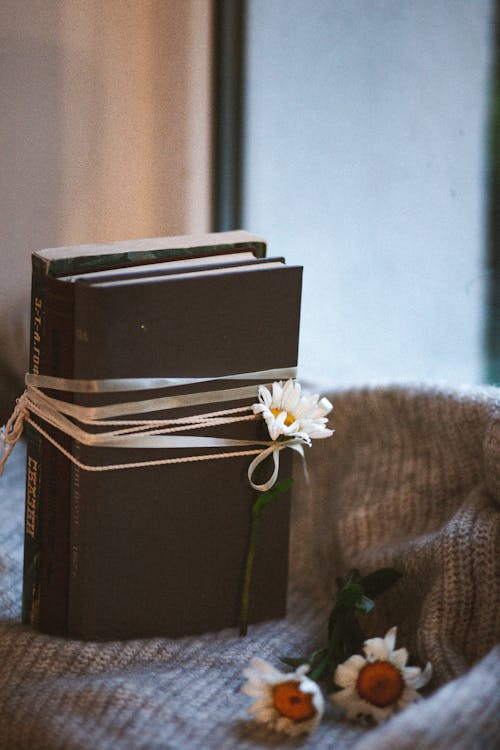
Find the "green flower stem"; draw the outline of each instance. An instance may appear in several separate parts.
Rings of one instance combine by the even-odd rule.
[[[244,636],[247,634],[250,597],[250,590],[253,568],[257,535],[257,531],[260,515],[256,515],[252,513],[251,527],[250,532],[245,570],[241,600],[240,625],[240,636]]]
[[[278,483],[271,489],[261,494],[257,499],[252,507],[250,532],[241,599],[240,618],[240,636],[247,635],[250,603],[250,589],[252,577],[255,554],[258,526],[261,514],[265,507],[271,503],[277,496],[287,491],[290,487],[293,480],[287,479]]]

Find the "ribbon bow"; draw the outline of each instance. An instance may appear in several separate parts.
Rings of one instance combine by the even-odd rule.
[[[290,448],[299,452],[302,457],[304,457],[303,446],[303,441],[295,438],[294,439],[283,441],[276,441],[266,449],[260,452],[251,462],[248,469],[248,478],[252,488],[260,492],[266,492],[273,487],[277,480],[279,472],[279,454],[283,449]],[[274,464],[273,471],[269,479],[265,482],[261,484],[255,484],[252,478],[257,466],[261,464],[269,455],[272,455]]]

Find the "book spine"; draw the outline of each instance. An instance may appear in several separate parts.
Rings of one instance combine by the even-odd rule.
[[[40,491],[40,518],[39,607],[38,628],[44,632],[57,635],[66,635],[67,625],[69,563],[69,530],[71,462],[56,448],[44,439],[42,454],[42,479]],[[73,370],[73,285],[61,282],[50,276],[46,280],[45,355],[42,362],[43,374],[71,378]],[[51,426],[43,425],[47,432],[65,449],[71,450],[71,439]],[[71,396],[58,392],[48,393],[62,400],[71,400]]]
[[[28,424],[26,431],[27,439],[27,457],[24,556],[22,614],[22,621],[35,627],[39,626],[39,601],[40,589],[39,585],[41,533],[40,524],[40,501],[43,445],[41,435]],[[44,345],[46,301],[45,296],[45,266],[39,259],[33,256],[32,263],[31,311],[30,340],[29,372],[39,374]]]
[[[67,617],[68,628],[67,635],[75,638],[90,637],[88,611],[92,609],[86,590],[87,567],[89,563],[88,554],[88,516],[87,511],[88,499],[87,490],[89,482],[95,492],[95,476],[81,469],[76,465],[72,465],[69,498],[68,534],[69,542],[69,567]],[[75,284],[73,316],[73,322],[75,334],[74,341],[73,377],[79,378],[82,374],[80,361],[85,358],[88,351],[89,326],[97,324],[94,307],[92,303],[92,289],[87,287],[81,288],[79,284]],[[73,439],[71,449],[74,456],[84,463],[90,463],[88,449],[77,441]],[[84,394],[75,393],[73,399],[74,404],[90,405],[88,399]],[[84,371],[84,377],[89,374]]]
[[[72,471],[70,510],[70,529],[69,533],[70,549],[70,568],[68,586],[69,591],[68,602],[68,634],[72,637],[82,637],[82,598],[81,561],[81,556],[84,552],[84,548],[81,542],[82,535],[82,527],[85,519],[81,501],[81,486],[82,480],[81,469],[75,465]],[[81,460],[82,456],[81,445],[74,440],[73,450],[75,457]]]
[[[68,528],[69,524],[69,489],[71,474],[68,460],[32,427],[28,433],[24,575],[23,577],[23,622],[48,633],[64,635],[67,627],[67,598],[69,558]],[[35,256],[33,260],[31,344],[30,371],[36,374],[70,377],[72,369],[72,287],[68,284],[62,284],[50,276]],[[68,438],[43,422],[42,427],[63,446],[67,448]]]

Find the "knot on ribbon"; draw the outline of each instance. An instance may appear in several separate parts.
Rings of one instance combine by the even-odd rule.
[[[0,476],[2,476],[5,464],[9,456],[22,434],[25,420],[29,415],[29,398],[26,390],[17,400],[12,414],[8,421],[0,430],[0,434],[4,447],[4,453],[0,460]]]
[[[248,478],[252,488],[260,492],[266,492],[272,488],[277,480],[279,472],[279,455],[282,450],[288,448],[294,449],[304,458],[303,448],[304,440],[296,438],[283,441],[277,441],[266,449],[262,451],[253,459],[248,468]],[[273,470],[271,475],[267,481],[259,485],[253,481],[253,476],[258,466],[271,455],[273,456]]]

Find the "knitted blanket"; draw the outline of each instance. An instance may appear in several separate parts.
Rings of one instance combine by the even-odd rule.
[[[286,619],[252,626],[243,640],[232,630],[181,639],[153,639],[106,643],[84,643],[42,635],[20,624],[24,487],[24,446],[17,445],[0,485],[0,749],[5,750],[116,750],[122,748],[182,750],[293,747],[377,750],[432,748],[486,750],[500,747],[500,649],[497,645],[500,619],[498,553],[500,489],[500,397],[498,391],[458,393],[432,389],[395,387],[332,392],[334,438],[316,442],[307,455],[309,483],[297,462],[293,504],[289,613]],[[422,699],[377,728],[366,728],[346,721],[341,711],[329,704],[318,731],[307,739],[291,739],[268,732],[253,723],[246,711],[251,700],[241,694],[242,672],[252,656],[260,656],[281,668],[279,656],[305,654],[324,644],[326,619],[332,605],[335,578],[354,566],[366,573],[382,566],[396,567],[404,576],[378,600],[374,614],[368,616],[369,635],[382,635],[393,625],[398,625],[398,644],[409,648],[411,665],[433,664],[435,674]]]

